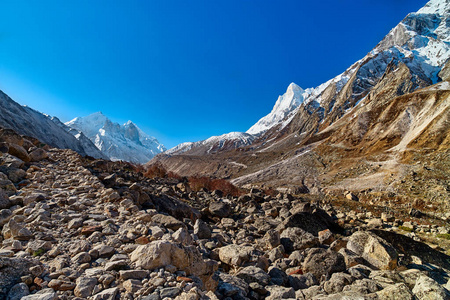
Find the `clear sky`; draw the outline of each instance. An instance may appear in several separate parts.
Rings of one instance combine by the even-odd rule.
[[[148,133],[170,148],[181,142],[200,140],[232,131],[245,131],[259,119],[269,113],[278,97],[292,81],[304,88],[315,87],[339,74],[357,60],[364,56],[397,24],[410,12],[418,11],[427,0],[324,0],[320,1],[282,0],[205,0],[199,1],[173,0],[39,0],[2,0],[0,6],[0,88],[16,101],[50,115],[59,117],[63,121],[101,111],[113,121],[121,123],[131,120]]]

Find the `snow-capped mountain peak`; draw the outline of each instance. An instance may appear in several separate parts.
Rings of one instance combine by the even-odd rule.
[[[254,125],[249,129],[248,129],[246,133],[256,135],[266,131],[276,125],[296,109],[304,100],[307,93],[301,87],[294,83],[291,83],[284,94],[279,96],[272,110],[269,114],[262,118]]]
[[[450,0],[431,0],[423,7],[419,10],[418,9],[417,13],[424,14],[438,14],[442,15],[447,14],[448,16],[449,12]]]
[[[100,112],[97,112],[85,117],[78,117],[65,124],[84,133],[96,146],[100,150],[108,156],[112,160],[120,160],[129,161],[135,163],[146,163],[157,154],[166,150],[164,146],[158,142],[156,138],[150,136],[145,133],[135,124],[131,120],[122,125],[113,122]]]

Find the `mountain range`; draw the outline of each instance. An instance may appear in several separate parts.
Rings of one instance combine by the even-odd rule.
[[[434,172],[443,172],[444,181],[430,180],[427,184],[445,194],[449,188],[446,183],[445,167],[450,164],[448,156],[449,135],[450,19],[450,1],[432,0],[415,13],[410,13],[379,42],[370,52],[339,75],[316,87],[304,89],[292,82],[284,94],[279,96],[271,112],[262,118],[245,132],[232,132],[201,141],[183,143],[167,151],[156,139],[147,135],[130,121],[123,125],[115,123],[99,112],[86,117],[78,117],[64,124],[58,119],[17,104],[4,93],[0,93],[0,126],[13,129],[21,134],[35,137],[54,147],[73,149],[83,155],[150,165],[157,164],[181,176],[197,175],[231,179],[234,184],[242,186],[308,191],[314,193],[332,193],[338,190],[376,191],[381,190],[401,193],[401,189],[415,189],[406,185],[399,187],[399,182],[405,182],[408,172],[416,172],[415,161],[436,165]]]
[[[39,139],[41,141],[53,147],[64,149],[73,149],[82,155],[97,158],[109,159],[115,161],[121,160],[139,164],[143,164],[147,162],[157,154],[166,150],[164,146],[158,142],[155,138],[149,136],[136,126],[133,122],[129,121],[124,125],[120,125],[111,121],[100,112],[92,114],[86,117],[78,117],[70,121],[65,124],[56,117],[48,116],[29,107],[20,105],[4,93],[0,91],[0,127],[12,129],[21,134]]]
[[[88,137],[95,145],[102,152],[110,159],[114,161],[122,160],[142,164],[147,162],[157,154],[167,150],[164,146],[158,142],[156,138],[149,136],[140,129],[131,120],[122,125],[113,122],[100,112],[98,112],[85,117],[78,117],[70,121],[65,123],[68,127],[78,130]]]
[[[415,13],[410,13],[394,28],[365,56],[342,73],[317,87],[304,89],[293,83],[289,85],[285,94],[279,97],[270,113],[262,118],[245,133],[233,133],[211,138],[200,142],[182,144],[154,158],[148,165],[159,164],[168,170],[184,176],[198,175],[228,178],[238,185],[248,187],[257,187],[332,193],[337,190],[377,191],[382,190],[401,194],[399,183],[406,181],[408,172],[417,173],[416,161],[436,165],[434,171],[448,179],[444,166],[448,166],[450,86],[449,82],[450,64],[450,1],[432,0]],[[431,182],[430,188],[439,190],[444,195],[449,188],[445,180]],[[413,184],[402,189],[415,189]]]

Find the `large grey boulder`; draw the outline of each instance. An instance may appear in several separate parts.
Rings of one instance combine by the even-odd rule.
[[[130,259],[137,268],[141,268],[147,270],[151,270],[156,269],[170,265],[175,266],[179,270],[184,271],[189,275],[195,275],[202,279],[203,282],[206,289],[211,289],[215,288],[216,283],[212,276],[218,268],[217,262],[210,260],[204,260],[198,249],[194,246],[183,246],[167,241],[159,240],[138,247],[130,254]]]
[[[30,292],[28,286],[24,283],[19,283],[15,285],[14,285],[9,292],[7,298],[5,299],[10,300],[19,300],[26,296],[30,294]]]
[[[58,299],[57,293],[52,289],[51,288],[48,288],[41,290],[34,294],[22,297],[21,300],[54,300]]]
[[[352,283],[354,280],[351,275],[341,272],[337,273],[332,274],[331,278],[325,282],[323,287],[325,291],[329,294],[333,294],[338,293],[342,291],[344,287]]]
[[[285,299],[295,299],[296,297],[295,292],[293,288],[284,287],[280,286],[270,286],[266,287],[269,292],[269,296],[265,298],[268,300]]]
[[[450,295],[446,291],[445,289],[434,280],[426,276],[423,275],[418,278],[414,287],[412,291],[417,298],[421,300],[439,300],[450,299]]]
[[[397,266],[398,255],[395,249],[387,242],[373,233],[364,231],[358,231],[348,238],[347,248],[352,251],[366,260],[373,266],[379,269],[384,270],[391,270],[396,268]]]
[[[76,286],[74,292],[75,296],[79,297],[86,298],[91,295],[94,288],[97,283],[97,279],[92,277],[79,277],[76,281]]]
[[[395,300],[411,300],[415,299],[414,295],[409,289],[406,284],[402,283],[396,283],[398,284],[388,286],[382,290],[375,293],[376,296],[377,294],[378,299]]]
[[[219,248],[219,258],[223,263],[234,266],[241,266],[245,263],[249,261],[251,254],[254,249],[252,247],[246,246],[242,246],[234,244],[231,244],[224,247]]]

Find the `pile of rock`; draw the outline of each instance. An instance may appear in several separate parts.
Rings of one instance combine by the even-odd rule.
[[[0,299],[193,299],[370,299],[448,299],[448,257],[410,238],[381,230],[368,231],[370,226],[349,226],[331,206],[321,207],[283,193],[273,198],[256,189],[240,197],[226,197],[219,191],[192,192],[186,182],[164,179],[146,179],[127,164],[82,158],[71,150],[53,149],[3,130],[0,134],[0,230]],[[401,236],[402,246],[394,241]],[[412,253],[404,248],[414,245]]]

